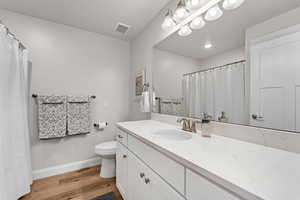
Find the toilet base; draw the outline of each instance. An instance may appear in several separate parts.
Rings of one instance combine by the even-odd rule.
[[[117,160],[113,159],[102,158],[101,170],[100,171],[100,176],[104,178],[112,178],[116,176],[116,161]]]

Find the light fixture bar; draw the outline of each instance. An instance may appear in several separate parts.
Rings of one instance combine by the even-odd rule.
[[[169,17],[165,17],[162,27],[164,30],[168,29],[168,32],[163,32],[166,36],[170,35],[179,30],[178,35],[185,35],[183,30],[188,30],[184,28],[187,27],[191,28],[195,30],[200,29],[204,27],[206,22],[201,18],[204,17],[206,21],[213,21],[219,19],[223,15],[223,11],[218,4],[223,1],[222,8],[226,10],[231,10],[237,8],[243,4],[245,0],[184,0],[180,0],[177,5],[172,18],[176,25],[173,24]],[[189,8],[192,5],[197,6],[198,4],[199,8],[194,10]]]

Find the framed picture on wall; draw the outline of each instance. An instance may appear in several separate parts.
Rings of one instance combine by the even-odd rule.
[[[145,81],[146,75],[146,70],[141,70],[143,71],[140,71],[136,73],[135,82],[135,92],[136,96],[141,96],[142,94],[144,85],[146,80]]]

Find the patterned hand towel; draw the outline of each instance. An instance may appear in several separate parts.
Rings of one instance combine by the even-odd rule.
[[[63,137],[66,135],[66,124],[67,120],[66,109],[66,103],[67,99],[66,96],[39,96],[37,97],[38,105],[38,120],[39,138],[42,139],[58,138]]]
[[[86,134],[90,133],[90,98],[87,96],[70,96],[68,97],[67,110],[67,134],[70,135]]]

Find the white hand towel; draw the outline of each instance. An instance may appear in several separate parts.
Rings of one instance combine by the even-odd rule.
[[[146,91],[142,93],[142,95],[140,103],[140,111],[145,113],[150,112],[150,98],[149,91]]]

